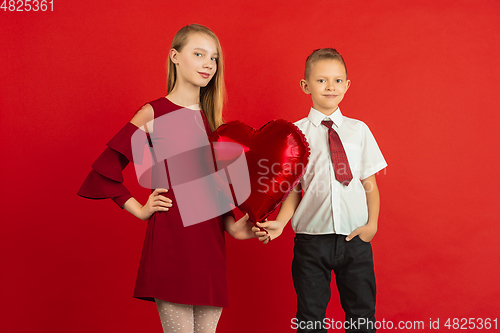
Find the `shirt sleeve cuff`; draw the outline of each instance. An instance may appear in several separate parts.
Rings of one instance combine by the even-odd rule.
[[[360,179],[363,180],[377,173],[387,167],[387,163],[384,161],[375,166],[374,167],[364,171],[364,172]]]

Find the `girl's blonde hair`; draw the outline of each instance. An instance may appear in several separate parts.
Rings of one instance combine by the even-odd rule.
[[[202,25],[196,24],[190,24],[180,29],[176,34],[172,42],[171,47],[181,53],[182,48],[187,44],[188,37],[194,33],[199,33],[212,38],[216,46],[218,55],[217,60],[217,68],[216,72],[206,87],[200,87],[200,108],[205,112],[212,131],[216,129],[224,123],[222,115],[222,110],[226,95],[223,72],[223,56],[221,46],[217,37],[210,29]],[[175,85],[177,76],[175,64],[171,60],[169,55],[168,60],[167,89],[167,93],[171,92]]]

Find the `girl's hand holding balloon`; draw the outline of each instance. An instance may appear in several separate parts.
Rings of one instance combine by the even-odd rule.
[[[225,218],[225,228],[228,233],[236,239],[242,240],[253,238],[257,237],[252,231],[252,224],[248,220],[250,215],[246,214],[236,222],[232,216],[230,216]]]

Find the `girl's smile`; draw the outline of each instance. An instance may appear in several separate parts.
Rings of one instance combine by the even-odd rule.
[[[198,72],[204,79],[205,77],[205,79],[210,77],[210,74],[208,73],[202,72]]]

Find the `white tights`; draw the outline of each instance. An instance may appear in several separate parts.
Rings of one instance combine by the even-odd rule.
[[[216,328],[222,311],[222,307],[187,305],[167,302],[159,299],[155,299],[164,333],[192,333],[196,332],[211,333],[215,333]]]

